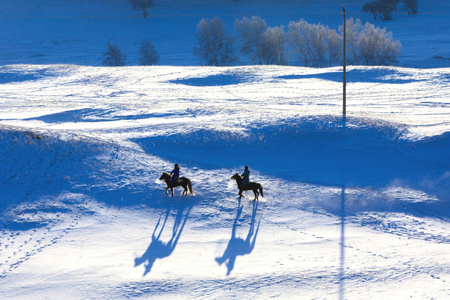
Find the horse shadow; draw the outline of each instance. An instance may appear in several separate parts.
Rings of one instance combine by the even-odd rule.
[[[172,208],[168,207],[166,211],[160,215],[160,216],[152,234],[150,245],[142,256],[135,258],[135,267],[137,267],[144,263],[145,269],[143,276],[146,276],[151,270],[154,264],[157,259],[162,259],[171,255],[175,249],[190,213],[192,206],[182,206],[175,209],[176,213],[172,230],[171,238],[166,242],[162,241],[161,237],[170,216]]]
[[[234,268],[237,256],[241,256],[249,254],[252,252],[255,246],[256,240],[258,234],[261,218],[259,220],[255,231],[256,216],[259,202],[257,201],[251,202],[253,203],[253,207],[250,226],[248,233],[245,240],[237,236],[236,234],[238,226],[238,221],[243,209],[243,204],[241,207],[241,201],[239,198],[238,204],[238,208],[236,217],[233,223],[231,237],[225,250],[222,256],[214,258],[219,265],[225,263],[227,268],[227,275],[229,275]]]

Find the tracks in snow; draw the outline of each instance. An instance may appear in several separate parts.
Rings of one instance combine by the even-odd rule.
[[[16,269],[25,262],[45,249],[55,244],[74,229],[82,218],[91,212],[88,208],[88,200],[86,196],[78,194],[64,194],[54,198],[49,198],[31,203],[25,202],[12,207],[7,213],[6,220],[0,230],[0,278],[6,277],[5,276]]]

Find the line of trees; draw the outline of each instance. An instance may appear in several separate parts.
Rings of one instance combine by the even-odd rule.
[[[203,19],[198,23],[196,35],[197,43],[192,54],[198,58],[201,65],[216,66],[226,66],[238,63],[240,54],[254,64],[269,65],[269,64],[286,65],[291,54],[302,62],[305,66],[316,67],[326,67],[342,64],[342,57],[343,29],[341,25],[337,31],[321,24],[310,24],[304,20],[289,23],[287,33],[283,26],[277,27],[269,27],[265,21],[255,15],[251,19],[246,17],[240,20],[236,20],[234,25],[236,36],[226,32],[223,22],[220,18],[208,19]],[[394,64],[400,54],[401,43],[392,39],[392,33],[368,23],[363,26],[359,19],[355,20],[351,18],[346,21],[346,32],[348,48],[348,62],[352,64],[375,65],[387,65]]]

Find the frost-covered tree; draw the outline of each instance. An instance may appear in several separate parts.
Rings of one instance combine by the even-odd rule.
[[[237,62],[237,58],[234,47],[234,38],[230,35],[226,33],[223,22],[220,18],[216,17],[211,20],[205,18],[201,20],[197,26],[196,36],[198,45],[194,47],[193,54],[198,57],[202,65],[215,66],[227,66]]]
[[[237,38],[241,46],[240,53],[244,55],[249,57],[251,61],[255,64],[262,64],[263,35],[267,27],[266,21],[257,16],[254,16],[250,19],[245,17],[241,20],[235,20],[235,30],[237,34]]]
[[[104,66],[125,66],[126,56],[117,45],[112,44],[108,42],[107,44],[108,50],[108,51],[103,53],[104,58],[103,63]]]
[[[348,63],[352,64],[373,65],[387,65],[394,64],[397,60],[400,53],[401,46],[400,42],[393,40],[391,32],[387,32],[385,28],[381,29],[367,22],[364,27],[359,19],[349,18],[351,19],[346,20],[346,34],[347,56]],[[342,33],[344,27],[340,26],[338,30]]]
[[[361,33],[363,30],[363,26],[360,19],[356,19],[356,21],[352,18],[346,19],[346,45],[347,63],[352,64],[361,64],[361,59],[359,49],[359,41],[361,37]],[[343,26],[339,26],[339,30],[343,35]]]
[[[418,8],[418,1],[416,0],[403,0],[403,2],[408,11],[408,14],[417,14]]]
[[[138,10],[142,10],[143,15],[144,19],[148,14],[148,9],[153,6],[155,5],[155,0],[128,0],[132,6],[133,9]]]
[[[343,60],[341,59],[342,47],[342,39],[337,32],[321,24],[310,24],[302,19],[297,22],[291,22],[288,27],[288,39],[294,54],[303,61],[304,65],[314,67],[328,67],[339,63]]]
[[[392,40],[392,32],[387,32],[385,28],[381,29],[369,23],[366,23],[363,28],[358,41],[358,48],[360,55],[361,62],[366,65],[388,65],[396,63],[397,59],[400,54],[401,45],[399,41]]]
[[[286,44],[287,40],[285,32],[283,26],[280,27],[270,27],[265,30],[262,37],[263,41],[262,46],[261,60],[263,64],[270,65],[288,65],[288,59],[286,51]]]
[[[283,27],[268,27],[266,21],[257,16],[254,16],[250,19],[245,17],[241,20],[235,20],[235,30],[241,46],[240,53],[248,57],[253,64],[278,64],[282,65],[287,64],[286,43],[286,34],[284,31]]]
[[[141,46],[139,50],[139,59],[140,65],[153,65],[159,62],[159,55],[156,50],[154,46],[150,40],[146,40],[141,43]]]

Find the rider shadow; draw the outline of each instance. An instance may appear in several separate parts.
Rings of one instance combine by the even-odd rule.
[[[175,217],[171,238],[166,242],[161,241],[161,236],[165,228],[170,215],[171,215],[171,207],[168,207],[165,213],[165,216],[163,222],[162,220],[164,213],[160,216],[153,232],[151,242],[144,254],[142,256],[135,258],[135,267],[145,263],[145,270],[143,276],[146,276],[151,270],[154,264],[157,259],[162,259],[171,255],[176,247],[189,215],[192,207],[190,206],[183,206],[179,207]]]
[[[259,229],[261,218],[260,219],[255,230],[256,215],[258,207],[258,201],[253,202],[253,208],[250,227],[247,236],[245,240],[236,236],[236,233],[238,225],[238,221],[242,212],[243,208],[240,204],[240,200],[239,198],[237,214],[233,224],[232,232],[231,237],[225,250],[222,256],[215,259],[218,264],[221,265],[226,261],[227,271],[227,275],[229,275],[233,269],[238,255],[242,255],[241,256],[249,254],[252,252],[255,246],[257,236]]]

